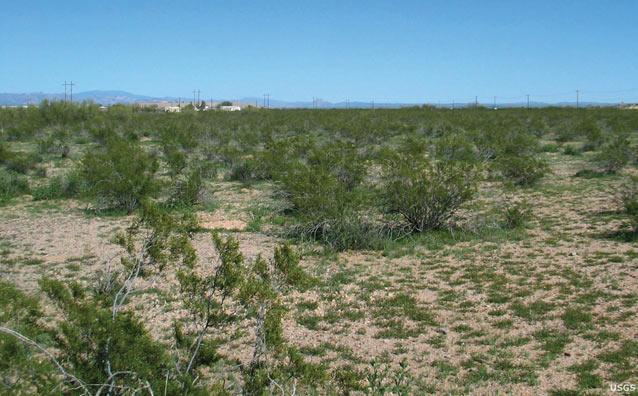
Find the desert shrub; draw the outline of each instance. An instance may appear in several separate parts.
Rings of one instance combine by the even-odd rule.
[[[45,394],[55,387],[56,379],[53,365],[41,356],[36,355],[25,345],[13,335],[0,331],[0,394],[7,395],[34,394]],[[4,280],[0,280],[0,326],[10,329],[39,342],[47,335],[39,322],[42,318],[43,314],[37,298],[28,296],[15,288],[12,284]]]
[[[6,163],[7,168],[18,173],[25,174],[31,170],[36,169],[36,164],[40,161],[38,157],[32,154],[28,154],[19,152],[16,152]]]
[[[298,164],[281,178],[286,195],[293,206],[293,210],[300,224],[293,229],[294,233],[322,242],[337,250],[365,247],[367,239],[362,236],[367,234],[361,212],[366,203],[364,191],[360,188],[353,188],[345,181],[340,179],[324,166],[309,166],[302,164]]]
[[[517,185],[526,186],[534,184],[547,174],[549,167],[546,161],[533,154],[528,154],[524,155],[510,155],[499,157],[493,165],[493,169],[500,173],[505,179]]]
[[[69,137],[69,132],[64,129],[55,129],[51,135],[45,138],[41,138],[37,140],[38,150],[39,154],[47,154],[52,153],[61,155],[62,158],[66,158],[70,152],[70,146],[66,142]]]
[[[580,155],[580,151],[573,146],[572,145],[568,145],[564,147],[563,154],[567,155],[572,156]]]
[[[363,182],[366,170],[361,158],[357,156],[354,148],[337,144],[315,149],[308,157],[307,162],[295,161],[274,172],[283,189],[298,222],[291,230],[292,234],[316,240],[336,250],[369,248],[376,239],[374,229],[368,222],[366,210],[370,204],[370,194]]]
[[[574,177],[589,179],[599,178],[605,176],[605,173],[596,170],[590,169],[584,169],[579,171],[574,174]]]
[[[604,173],[615,173],[619,171],[629,163],[634,160],[634,150],[631,146],[627,138],[617,136],[612,142],[602,147],[596,158],[600,165]]]
[[[10,170],[18,173],[25,174],[31,170],[36,169],[37,163],[41,162],[41,158],[34,153],[27,153],[15,151],[11,151],[10,149],[0,142],[0,163],[6,166]]]
[[[478,175],[477,168],[471,165],[454,162],[438,162],[434,163],[426,159],[409,158],[396,156],[393,160],[385,162],[383,173],[383,183],[380,194],[385,211],[390,214],[398,214],[411,228],[413,232],[422,232],[428,230],[441,228],[458,209],[460,205],[472,198],[476,190]]]
[[[342,217],[338,218],[327,218],[322,221],[317,220],[313,221],[306,221],[292,227],[288,232],[288,236],[304,240],[312,240],[323,244],[336,251],[370,249],[377,249],[381,247],[384,240],[393,236],[391,229],[385,229],[370,223],[368,219],[356,212],[344,213]]]
[[[557,144],[553,143],[543,145],[540,149],[540,151],[550,153],[555,153],[559,151],[559,148]]]
[[[634,232],[638,232],[638,176],[631,176],[628,182],[624,184],[618,198],[623,208],[629,222],[630,226]]]
[[[80,167],[80,173],[88,188],[87,193],[102,202],[112,207],[122,207],[130,214],[141,200],[146,197],[153,196],[159,192],[161,186],[155,175],[159,167],[157,159],[151,157],[136,143],[121,137],[114,135],[109,138],[104,146],[95,153],[87,152],[82,159]]]
[[[543,135],[547,133],[548,127],[546,123],[540,118],[536,117],[531,120],[527,125],[527,130],[535,136],[539,138],[543,136]]]
[[[28,181],[25,177],[14,172],[9,171],[5,171],[0,168],[0,200],[15,197],[24,194],[29,193],[30,190]]]
[[[169,200],[169,204],[177,206],[192,206],[200,203],[201,202],[204,189],[204,185],[201,174],[201,169],[197,168],[194,168],[180,177],[175,179],[171,188],[171,194]]]
[[[79,197],[87,189],[80,174],[77,172],[71,172],[63,176],[58,176],[53,178],[46,184],[40,185],[33,189],[32,194],[34,200],[40,200],[59,199]]]
[[[91,384],[109,384],[109,372],[128,372],[136,374],[121,375],[118,379],[118,385],[135,387],[139,386],[137,378],[147,380],[153,389],[164,389],[164,373],[170,364],[166,350],[161,344],[154,342],[144,327],[142,322],[131,313],[120,313],[114,317],[110,310],[105,308],[91,297],[77,284],[65,285],[58,281],[45,279],[40,282],[41,288],[63,313],[65,320],[57,324],[58,329],[55,339],[57,348],[62,354],[61,359],[73,368],[74,375]],[[109,367],[105,358],[105,352],[109,360]]]
[[[556,142],[559,144],[563,144],[567,142],[575,140],[579,136],[583,135],[579,128],[579,124],[575,120],[569,119],[570,120],[565,120],[556,126],[555,130],[556,138]]]
[[[180,150],[178,145],[175,141],[171,140],[164,139],[162,142],[162,146],[163,158],[167,165],[169,169],[169,176],[173,178],[180,174],[188,164],[188,159],[187,155]]]
[[[295,136],[289,139],[283,139],[275,141],[270,138],[267,141],[264,150],[255,152],[252,157],[246,158],[239,163],[237,167],[232,167],[235,174],[236,180],[246,181],[249,180],[262,180],[277,179],[286,174],[292,165],[301,158],[307,155],[307,152],[311,150],[313,146],[311,142]]]
[[[604,143],[604,136],[602,130],[596,121],[592,118],[585,118],[578,124],[577,128],[581,135],[585,137],[586,141],[586,146],[589,148],[597,148]]]
[[[92,140],[97,142],[101,144],[106,144],[107,141],[115,136],[116,134],[114,130],[110,125],[106,124],[94,124],[88,127],[88,133]]]
[[[525,224],[531,217],[531,207],[527,201],[515,201],[508,199],[500,206],[500,211],[504,219],[505,226],[508,228],[513,229],[517,228]]]
[[[230,180],[235,181],[239,181],[243,183],[247,183],[264,178],[266,177],[262,171],[264,167],[258,162],[251,159],[245,159],[234,162],[231,166],[228,176]]]
[[[539,147],[538,139],[532,134],[522,129],[507,129],[497,126],[487,132],[482,130],[476,130],[468,135],[472,140],[477,148],[480,158],[484,161],[496,161],[503,157],[526,155],[532,154],[537,152]]]
[[[448,133],[434,140],[434,153],[437,158],[443,161],[459,161],[471,163],[478,162],[479,160],[479,156],[474,147],[467,137],[462,134],[457,132],[458,133]]]

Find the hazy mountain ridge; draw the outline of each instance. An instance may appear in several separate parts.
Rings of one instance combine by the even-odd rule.
[[[93,90],[73,94],[73,101],[80,101],[89,100],[102,105],[142,103],[172,101],[177,102],[180,98],[183,103],[191,103],[190,97],[164,97],[160,98],[136,94],[119,90]],[[420,106],[424,103],[406,103],[350,101],[332,102],[319,99],[314,104],[310,101],[289,101],[274,99],[269,99],[269,107],[276,108],[370,108],[397,108],[411,106]],[[38,104],[43,100],[64,100],[64,93],[51,93],[36,92],[32,93],[0,93],[0,106],[20,106],[32,104]],[[575,106],[575,102],[546,103],[542,102],[530,102],[530,107],[562,106],[560,107]],[[241,98],[240,103],[254,104],[260,107],[264,106],[264,98],[252,97]],[[474,102],[460,103],[438,103],[437,107],[456,108],[469,107],[473,106]],[[517,102],[515,103],[497,103],[495,107],[527,107],[527,102]],[[579,106],[610,106],[617,105],[617,103],[580,102]],[[221,102],[229,99],[212,99],[216,102]],[[492,104],[478,104],[483,106],[492,108]],[[67,100],[71,99],[68,92]]]

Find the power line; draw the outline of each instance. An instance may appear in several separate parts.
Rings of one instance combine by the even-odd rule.
[[[579,106],[579,90],[576,90],[576,108],[580,107]]]
[[[72,83],[74,82],[72,81],[71,80],[70,84],[68,84],[70,87],[70,100],[72,104],[73,102],[73,86],[77,84]],[[65,83],[66,85],[66,82]]]

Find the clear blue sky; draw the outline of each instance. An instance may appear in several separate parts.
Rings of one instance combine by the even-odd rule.
[[[0,9],[0,92],[63,92],[63,80],[77,81],[76,92],[98,89],[115,89],[154,96],[191,96],[192,89],[199,88],[203,98],[239,98],[270,93],[272,98],[287,100],[310,100],[314,95],[331,101],[352,100],[403,102],[472,101],[477,94],[480,101],[522,101],[529,92],[532,100],[554,102],[575,99],[575,89],[581,89],[581,100],[638,101],[638,1],[512,1],[337,1],[327,0],[301,1],[136,1],[24,1],[5,1]]]

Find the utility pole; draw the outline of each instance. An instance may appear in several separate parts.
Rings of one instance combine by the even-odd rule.
[[[312,108],[315,109],[315,98],[313,95],[312,100]]]
[[[66,79],[63,85],[65,90],[64,93],[64,103],[66,103],[67,99],[67,84]]]
[[[579,90],[576,90],[576,108],[579,108]]]
[[[268,108],[270,107],[269,102],[269,98],[270,94],[268,93],[266,94],[267,102],[267,108]]]
[[[72,80],[69,85],[70,85],[70,100],[72,104],[73,102],[73,86],[77,84],[72,83],[74,82]]]
[[[527,109],[531,108],[530,107],[530,103],[529,99],[530,95],[529,94],[525,95],[527,96]]]
[[[178,100],[178,108],[182,109],[181,108],[181,97],[179,97]]]
[[[192,91],[193,95],[193,99],[192,103],[194,107],[195,104],[196,96],[196,90],[194,90]]]
[[[200,91],[198,88],[197,93],[197,103],[199,107],[200,101]]]
[[[479,97],[475,96],[475,109],[479,108],[478,107],[478,98]]]

